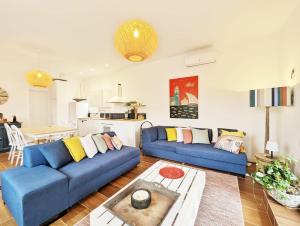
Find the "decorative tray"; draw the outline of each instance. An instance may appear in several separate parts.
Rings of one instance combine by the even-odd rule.
[[[162,185],[158,183],[144,181],[146,180],[139,179],[134,183],[127,188],[122,192],[109,201],[104,205],[111,213],[125,222],[129,225],[134,226],[159,226],[163,221],[171,208],[178,198],[180,194],[176,192],[170,190],[166,188]],[[141,188],[149,190],[151,193],[151,202],[149,207],[145,209],[135,209],[131,204],[131,194],[138,189],[142,189]]]

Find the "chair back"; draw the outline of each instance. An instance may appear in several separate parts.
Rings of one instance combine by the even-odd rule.
[[[9,141],[9,145],[11,146],[15,145],[15,140],[14,133],[10,126],[6,123],[4,123],[4,126],[6,130],[7,136]]]
[[[15,134],[17,145],[19,148],[23,148],[26,144],[27,142],[22,132],[19,128],[14,125],[12,125],[11,128]]]

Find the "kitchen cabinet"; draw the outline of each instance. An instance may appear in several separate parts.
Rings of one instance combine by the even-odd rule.
[[[145,121],[141,120],[110,120],[95,118],[80,118],[78,124],[79,133],[82,137],[90,133],[99,133],[111,131],[114,131],[117,135],[122,141],[124,145],[130,146],[139,147],[140,141],[140,125]]]

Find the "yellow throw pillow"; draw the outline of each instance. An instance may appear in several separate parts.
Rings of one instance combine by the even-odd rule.
[[[64,142],[74,161],[78,162],[82,160],[82,159],[86,157],[86,155],[84,149],[81,144],[79,137],[73,137],[65,139],[64,138]]]
[[[166,128],[167,138],[168,141],[177,141],[177,133],[176,128]]]
[[[243,131],[238,131],[234,132],[223,130],[222,129],[221,136],[235,136],[243,138],[245,136]]]

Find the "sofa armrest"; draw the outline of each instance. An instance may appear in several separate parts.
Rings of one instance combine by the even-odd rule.
[[[45,144],[41,144],[39,145],[34,145],[25,147],[23,151],[23,166],[30,168],[33,167],[41,165],[49,165],[47,160],[45,158],[40,151],[39,147]]]

